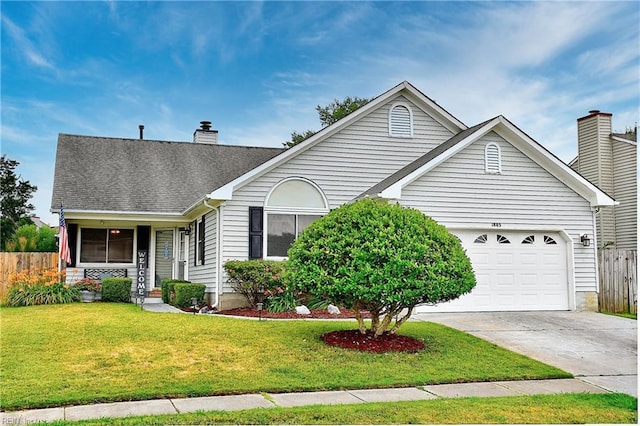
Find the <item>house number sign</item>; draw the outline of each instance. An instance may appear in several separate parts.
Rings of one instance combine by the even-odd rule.
[[[147,257],[147,250],[138,250],[137,255],[137,263],[136,286],[136,293],[139,298],[144,298],[146,294],[146,279]]]

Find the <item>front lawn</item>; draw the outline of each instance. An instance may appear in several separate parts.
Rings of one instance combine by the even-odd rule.
[[[387,387],[459,382],[570,377],[568,373],[506,350],[467,334],[433,323],[406,323],[400,332],[426,342],[427,350],[413,354],[401,353],[371,354],[325,346],[319,339],[320,335],[331,330],[356,328],[356,321],[253,321],[214,316],[151,313],[129,304],[92,303],[1,309],[0,364],[1,381],[0,398],[3,410],[155,398],[233,394],[255,392],[280,392]]]
[[[346,405],[256,409],[233,412],[214,411],[185,414],[108,419],[77,422],[77,424],[124,425],[150,425],[169,424],[173,425],[248,424],[579,424],[614,423],[637,424],[637,399],[624,394],[563,394],[492,398],[460,398],[407,402],[377,403]],[[76,424],[72,422],[59,422],[58,424]]]

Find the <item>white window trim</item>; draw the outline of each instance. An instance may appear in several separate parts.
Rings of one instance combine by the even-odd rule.
[[[413,113],[412,109],[408,103],[404,102],[397,102],[392,104],[389,110],[388,115],[388,132],[390,137],[399,138],[413,138],[414,134],[414,126]],[[400,135],[392,133],[392,114],[394,109],[399,106],[405,107],[409,113],[410,125],[410,135]]]
[[[136,267],[137,240],[137,231],[136,227],[105,226],[78,226],[78,234],[76,244],[76,268],[107,268],[111,267],[115,268]],[[111,263],[81,262],[82,230],[85,229],[122,229],[133,230],[133,240],[132,263]]]
[[[486,144],[484,152],[485,162],[485,173],[490,174],[502,174],[502,169],[501,148],[497,143],[491,142]],[[498,161],[498,170],[489,169],[489,161],[488,152],[491,147],[495,147],[497,151]]]
[[[308,179],[300,177],[290,177],[282,180],[275,184],[268,193],[265,198],[263,210],[263,258],[267,260],[287,260],[287,256],[268,256],[268,214],[274,214],[297,215],[318,215],[323,216],[329,213],[329,203],[322,189],[314,182]],[[271,195],[281,184],[293,180],[303,181],[311,185],[321,196],[325,206],[324,208],[294,207],[285,207],[281,206],[273,207],[268,207],[268,202]]]

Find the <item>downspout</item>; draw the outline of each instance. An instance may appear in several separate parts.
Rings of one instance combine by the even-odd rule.
[[[594,209],[592,215],[593,242],[594,240],[593,249],[595,252],[595,263],[596,285],[596,294],[600,294],[599,287],[600,282],[599,267],[598,247],[597,232],[597,221],[596,216],[599,211],[599,208]]]
[[[222,247],[223,239],[223,204],[218,206],[218,220],[217,224],[218,228],[217,233],[217,262],[216,285],[216,308],[219,304],[219,301],[221,296],[221,292],[223,276],[222,255],[223,251]]]
[[[216,236],[217,240],[216,242],[217,254],[216,265],[217,271],[216,275],[215,292],[215,303],[211,305],[214,310],[219,304],[219,298],[220,279],[219,275],[220,267],[220,237],[221,221],[220,215],[221,211],[220,207],[211,206],[208,202],[206,197],[203,201],[203,204],[208,208],[216,211],[217,219],[217,229]]]

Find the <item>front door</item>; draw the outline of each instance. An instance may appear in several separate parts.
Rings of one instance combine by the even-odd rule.
[[[160,288],[162,279],[169,279],[173,278],[174,248],[174,232],[171,228],[167,230],[157,230],[155,240],[155,287]]]

